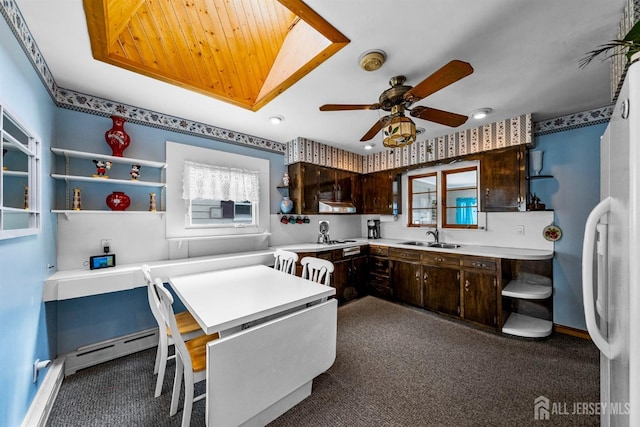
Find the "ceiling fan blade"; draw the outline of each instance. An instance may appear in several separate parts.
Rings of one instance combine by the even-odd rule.
[[[379,132],[385,127],[389,120],[389,116],[385,116],[385,117],[380,118],[369,130],[361,139],[360,141],[366,141],[371,139]]]
[[[452,60],[418,84],[404,94],[404,99],[411,102],[416,102],[471,74],[474,70],[470,64],[459,60]]]
[[[453,127],[457,127],[463,124],[467,121],[468,117],[466,116],[446,111],[421,106],[417,106],[412,109],[410,113],[411,116],[437,123]]]
[[[320,111],[336,111],[357,110],[375,110],[381,107],[379,103],[373,104],[326,104],[319,107]]]

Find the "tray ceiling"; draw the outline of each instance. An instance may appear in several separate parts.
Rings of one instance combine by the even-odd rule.
[[[299,0],[192,0],[187,2],[166,0],[109,0],[84,0],[84,5],[92,52],[95,59],[169,83],[202,93],[232,104],[256,111],[323,62],[349,42],[339,31]]]

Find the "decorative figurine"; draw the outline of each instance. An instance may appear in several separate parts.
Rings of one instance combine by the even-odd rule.
[[[156,210],[156,193],[151,192],[150,194],[149,192],[150,200],[149,211],[151,212],[155,212]]]
[[[4,148],[3,149],[3,160],[4,158],[4,157],[8,151],[8,149]],[[7,166],[2,166],[4,167],[1,169],[6,170],[8,169]]]
[[[30,209],[29,200],[29,188],[30,187],[26,186],[24,188],[24,208],[25,210],[29,210]]]
[[[290,182],[290,178],[287,172],[285,172],[283,178],[283,186],[288,187]]]
[[[136,180],[138,179],[140,175],[140,171],[141,167],[139,164],[133,164],[130,172],[131,178],[132,180]]]
[[[93,161],[97,168],[97,173],[93,175],[93,177],[106,178],[108,178],[107,174],[106,176],[106,171],[111,168],[111,162],[107,161],[100,160],[96,160],[94,159]]]

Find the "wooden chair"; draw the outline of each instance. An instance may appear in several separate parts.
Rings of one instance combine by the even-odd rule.
[[[148,298],[150,307],[159,329],[159,339],[158,346],[154,368],[154,374],[157,374],[156,384],[154,396],[159,397],[161,393],[166,368],[167,360],[175,358],[175,355],[168,356],[168,347],[174,344],[172,333],[166,324],[160,305],[160,299],[154,287],[154,282],[151,277],[150,268],[146,263],[141,267],[147,284]],[[186,311],[175,314],[178,329],[184,340],[189,340],[204,334],[197,322],[189,312]]]
[[[322,259],[314,257],[304,257],[301,261],[303,268],[302,275],[301,277],[330,287],[331,274],[334,270],[334,266],[332,262]]]
[[[203,335],[188,341],[184,341],[179,331],[176,317],[173,310],[173,297],[163,285],[161,279],[156,279],[154,284],[161,303],[161,307],[167,326],[172,332],[176,354],[176,369],[170,411],[171,416],[176,415],[183,376],[185,384],[185,395],[181,427],[190,427],[192,407],[194,402],[200,400],[206,396],[206,392],[194,398],[194,384],[206,379],[206,347],[207,343],[219,338],[219,334]]]
[[[275,260],[274,269],[285,272],[289,274],[295,274],[296,264],[299,258],[297,253],[289,251],[279,249],[275,251],[274,256]]]

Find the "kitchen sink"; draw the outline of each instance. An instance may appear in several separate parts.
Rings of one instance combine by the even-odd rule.
[[[429,242],[417,241],[409,241],[407,242],[402,242],[401,244],[407,245],[418,246],[430,246],[430,244]]]
[[[453,249],[458,248],[461,246],[459,244],[449,243],[439,242],[437,243],[433,242],[428,244],[429,247],[435,247],[440,248]]]
[[[459,246],[461,245],[451,243],[437,242],[439,243],[434,242],[414,241],[409,241],[407,242],[403,242],[402,244],[406,245],[419,246],[430,247],[434,247],[448,249],[453,249],[461,247]]]

